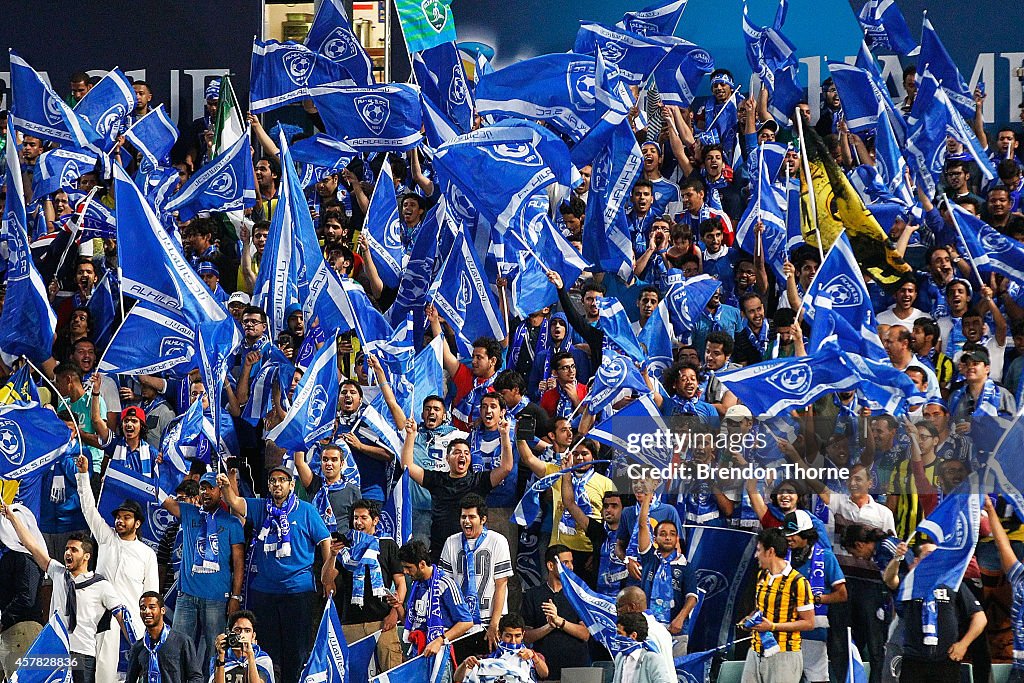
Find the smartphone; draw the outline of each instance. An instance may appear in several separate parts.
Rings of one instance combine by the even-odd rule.
[[[986,90],[985,89],[985,82],[980,80],[977,84],[977,89],[980,93],[981,95],[985,95]]]
[[[537,422],[536,417],[529,415],[522,415],[517,419],[516,434],[516,440],[532,441],[536,435]]]

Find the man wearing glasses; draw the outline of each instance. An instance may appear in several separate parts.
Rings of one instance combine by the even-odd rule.
[[[964,197],[969,197],[976,199],[979,203],[983,203],[982,198],[972,192],[970,186],[971,176],[968,162],[960,159],[947,160],[944,175],[944,190],[947,197],[954,201]]]
[[[575,359],[571,352],[559,352],[553,357],[551,365],[554,371],[555,386],[542,394],[540,402],[541,407],[551,418],[568,417],[574,411],[587,394],[587,386],[577,382],[577,369]]]

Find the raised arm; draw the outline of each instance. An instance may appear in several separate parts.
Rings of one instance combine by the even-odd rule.
[[[638,526],[638,553],[643,554],[652,548],[651,530],[649,520],[649,512],[652,495],[646,494],[637,496],[640,507],[636,522]]]
[[[247,219],[242,221],[240,228],[241,252],[241,260],[240,267],[246,289],[250,291],[254,289],[257,274],[253,272],[252,265],[252,259],[254,255],[254,249],[252,241],[252,226]]]
[[[296,451],[294,454],[294,460],[297,473],[300,480],[304,488],[308,489],[313,481],[313,473],[306,460],[306,451]]]
[[[408,153],[409,167],[412,179],[423,192],[425,197],[431,197],[434,193],[434,183],[423,173],[420,161],[418,148],[413,148]]]
[[[398,429],[403,430],[407,418],[397,401],[391,386],[378,359],[371,353],[366,355],[367,361],[375,376],[379,387]]]
[[[369,198],[363,188],[361,182],[351,171],[346,168],[342,172],[342,180],[349,185],[351,197],[362,213],[365,215],[369,204]]]
[[[274,156],[278,156],[280,152],[279,148],[262,126],[257,116],[251,112],[246,116],[249,123],[253,134],[265,152]]]
[[[382,294],[384,289],[384,285],[373,258],[372,251],[369,247],[369,243],[365,232],[361,232],[359,238],[357,248],[363,260],[363,271],[367,278],[371,295],[374,299],[378,299]]]
[[[411,479],[421,486],[423,485],[425,470],[414,461],[414,449],[417,430],[417,424],[413,419],[407,419],[404,426],[405,436],[401,453],[401,461],[403,466],[409,473]]]
[[[1005,573],[1009,573],[1010,571],[1018,561],[1016,555],[1013,550],[1007,534],[1001,522],[990,497],[986,495],[984,508],[988,514],[988,518],[995,544],[999,552],[1002,568]]]
[[[450,378],[454,378],[459,367],[459,363],[458,359],[449,347],[447,341],[444,337],[444,332],[441,325],[440,318],[434,305],[429,303],[424,309],[424,313],[427,320],[431,327],[432,334],[436,337],[440,337],[445,340],[442,344],[443,365]]]
[[[490,471],[489,475],[492,487],[497,487],[512,471],[514,464],[512,454],[512,448],[510,439],[511,423],[507,418],[501,421],[498,426],[500,437],[501,458],[498,467]]]
[[[234,484],[225,472],[217,475],[217,483],[223,493],[224,500],[230,511],[242,518],[246,517],[247,511],[247,504],[246,500],[238,495]]]
[[[520,457],[520,462],[528,468],[539,478],[545,476],[547,472],[546,464],[534,455],[529,445],[525,440],[517,440],[517,447]]]

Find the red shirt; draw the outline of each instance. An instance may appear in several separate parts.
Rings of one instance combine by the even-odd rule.
[[[548,390],[542,394],[540,402],[540,407],[546,411],[552,418],[556,417],[556,411],[560,395],[557,387]],[[576,388],[576,392],[578,400],[583,400],[587,394],[587,386],[583,384],[577,383]]]

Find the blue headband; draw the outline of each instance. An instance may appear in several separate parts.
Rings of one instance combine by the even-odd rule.
[[[717,75],[711,79],[711,85],[719,84],[719,83],[727,85],[734,88],[735,84],[734,80],[727,74],[722,73]]]

